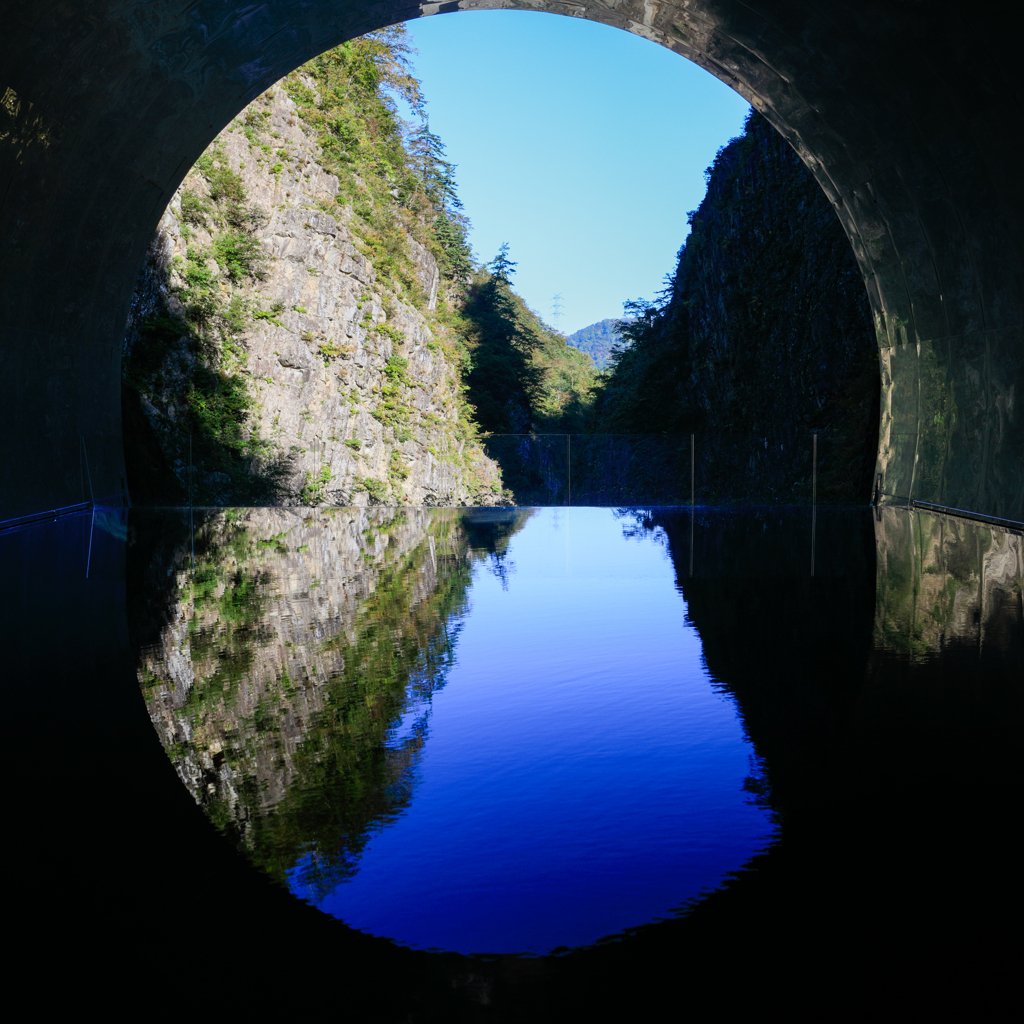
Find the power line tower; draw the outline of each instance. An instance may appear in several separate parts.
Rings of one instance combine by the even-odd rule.
[[[552,297],[551,313],[556,331],[561,331],[560,324],[564,309],[562,293],[558,293]]]

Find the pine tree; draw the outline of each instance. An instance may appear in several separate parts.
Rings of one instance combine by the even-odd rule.
[[[425,117],[420,126],[409,133],[408,149],[413,159],[413,165],[424,193],[433,207],[445,216],[463,207],[455,188],[455,174],[456,166],[445,159],[446,148],[441,139],[430,131],[428,121]]]
[[[508,259],[509,243],[503,241],[495,258],[488,264],[488,268],[495,282],[501,282],[508,286],[517,263]]]
[[[435,220],[433,227],[434,236],[440,248],[441,252],[438,262],[443,275],[450,280],[464,282],[468,279],[473,270],[472,251],[466,240],[466,227],[463,218],[455,220],[442,215]]]

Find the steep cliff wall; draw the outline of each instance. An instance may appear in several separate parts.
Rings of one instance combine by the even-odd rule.
[[[722,149],[708,172],[708,192],[698,210],[690,214],[691,230],[662,303],[636,305],[637,319],[622,330],[629,349],[621,354],[597,405],[597,429],[610,432],[682,434],[680,470],[689,475],[689,432],[696,433],[698,499],[802,501],[810,497],[812,431],[819,434],[819,500],[866,502],[870,497],[877,433],[879,378],[877,346],[864,286],[849,243],[825,195],[792,149],[764,119],[752,112],[744,134]]]
[[[413,229],[416,220],[397,202],[398,188],[387,194],[367,187],[354,167],[345,183],[324,168],[320,137],[306,114],[318,106],[318,82],[300,71],[256,100],[218,138],[187,176],[162,219],[137,287],[125,342],[125,417],[130,484],[136,503],[231,503],[467,505],[501,501],[498,467],[479,449],[461,392],[455,341],[449,335],[436,309],[441,276],[434,256]]]

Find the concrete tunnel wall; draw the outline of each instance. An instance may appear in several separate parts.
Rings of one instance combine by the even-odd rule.
[[[121,340],[136,275],[160,215],[194,160],[238,111],[288,71],[339,42],[390,23],[459,9],[516,8],[587,18],[637,33],[695,61],[751,101],[796,148],[834,205],[860,262],[874,315],[880,350],[882,409],[877,468],[886,502],[918,500],[1024,521],[1024,231],[1019,134],[1022,110],[1017,33],[1024,18],[989,0],[966,6],[944,0],[536,0],[464,0],[442,4],[351,0],[95,0],[89,2],[1,0],[4,30],[0,38],[0,437],[0,521],[89,500],[118,504],[126,501],[119,393]],[[651,209],[673,200],[669,182],[663,196],[642,196]],[[623,201],[636,201],[635,183],[623,182]]]

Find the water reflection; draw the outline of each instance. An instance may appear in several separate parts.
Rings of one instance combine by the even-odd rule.
[[[1024,537],[1019,533],[954,517],[895,508],[879,509],[875,528],[877,549],[877,603],[875,635],[879,647],[919,660],[937,655],[948,645],[973,645],[991,655],[997,652],[1011,659],[1020,653],[1022,582],[1024,578]]]
[[[203,515],[192,544],[180,544],[165,571],[175,579],[157,641],[143,647],[139,671],[153,722],[184,783],[217,826],[234,838],[258,865],[283,882],[299,859],[304,857],[301,883],[316,893],[329,891],[352,872],[370,829],[392,819],[409,801],[411,768],[422,746],[427,705],[449,667],[473,562],[487,555],[469,544],[461,518],[451,511],[335,510],[318,513],[259,508]],[[505,513],[501,528],[512,533],[530,512]],[[395,724],[405,715],[401,736]]]
[[[153,722],[181,778],[208,815],[257,865],[305,899],[354,926],[413,945],[471,951],[544,951],[588,942],[674,912],[740,868],[774,833],[759,764],[735,710],[702,668],[699,636],[687,625],[663,543],[608,509],[332,510],[320,514],[266,509],[207,514],[190,540],[164,551],[165,612],[141,650],[139,671]]]
[[[371,1019],[504,1020],[657,1019],[678,991],[746,994],[739,1012],[792,1003],[802,989],[809,1013],[821,1017],[822,987],[844,1003],[860,992],[868,1018],[882,1005],[977,1005],[980,991],[1000,1010],[1019,969],[1012,937],[1019,921],[1020,784],[1024,621],[1009,551],[1020,551],[1020,534],[899,510],[818,516],[817,576],[809,576],[810,512],[800,509],[723,515],[697,510],[691,536],[688,516],[652,512],[611,522],[637,532],[619,566],[628,579],[629,555],[671,555],[654,566],[675,575],[686,601],[668,588],[718,687],[720,707],[738,710],[762,771],[741,757],[731,794],[767,802],[782,827],[772,847],[682,917],[649,925],[622,941],[579,949],[563,957],[482,961],[419,953],[360,934],[308,907],[243,863],[196,806],[157,741],[137,685],[140,649],[158,678],[149,692],[182,702],[188,677],[184,663],[165,674],[159,654],[169,631],[179,631],[191,556],[187,512],[71,516],[0,534],[8,761],[18,768],[10,793],[17,910],[56,964],[84,964],[106,988],[110,967],[141,976],[195,948],[232,979],[226,999],[264,998],[266,977],[299,979],[280,990],[303,999],[343,972],[345,1005]],[[527,532],[500,520],[450,527],[477,549],[472,566],[497,597],[521,593],[530,567],[516,546]],[[426,738],[411,761],[409,818],[424,794],[422,769],[441,735],[441,705],[456,693],[452,670],[430,707],[394,719],[399,730],[380,744],[402,746],[428,710]],[[297,533],[280,557],[322,579],[315,518],[276,511]],[[270,612],[328,591],[278,579],[249,588],[265,598],[263,623],[279,629]],[[377,520],[351,519],[357,549],[370,557],[345,562],[372,585],[390,547],[361,536]],[[226,517],[210,523],[197,517],[196,562],[204,559],[204,545],[234,533]],[[565,572],[575,526],[541,551],[550,573]],[[371,832],[354,878],[367,877],[376,840],[397,831],[390,825]],[[300,627],[267,642],[283,660],[316,614]],[[279,767],[295,764],[303,742],[282,740]],[[529,733],[534,722],[507,717],[507,732]],[[537,717],[571,730],[575,717],[554,713]],[[454,646],[456,663],[464,650],[472,610]],[[516,771],[482,782],[500,793]],[[187,642],[166,655],[192,662]],[[644,733],[630,743],[643,756],[651,739]],[[267,517],[267,541],[284,530]],[[203,770],[222,772],[212,752]],[[274,652],[257,646],[254,666]],[[965,559],[946,561],[955,543]],[[484,553],[492,541],[502,561]]]
[[[204,514],[191,537],[186,513],[133,513],[129,572],[137,573],[130,610],[149,713],[181,778],[215,824],[268,873],[319,908],[363,930],[414,945],[472,951],[537,950],[580,945],[690,906],[764,848],[780,821],[785,865],[809,892],[834,887],[831,913],[852,913],[887,887],[879,872],[922,878],[921,845],[935,815],[971,822],[963,836],[991,829],[982,793],[997,793],[1017,740],[1024,647],[1022,536],[1011,531],[908,509],[823,510],[775,509],[737,511],[649,509],[306,510],[254,509]],[[928,854],[937,867],[970,862],[948,837]],[[828,921],[794,905],[814,929]],[[813,528],[816,572],[808,571]]]

